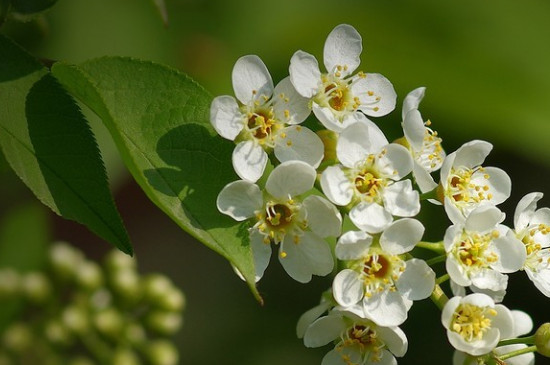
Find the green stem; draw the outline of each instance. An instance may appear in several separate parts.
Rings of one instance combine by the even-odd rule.
[[[502,340],[498,343],[497,347],[515,344],[528,344],[530,345],[535,343],[535,335],[532,335],[532,336],[517,338],[508,339]]]
[[[438,196],[437,193],[438,188],[436,188],[431,191],[421,194],[420,195],[420,200],[424,200],[433,199],[438,200]]]
[[[429,266],[431,266],[440,262],[441,262],[445,261],[447,256],[445,255],[439,255],[441,256],[437,256],[430,259],[426,260],[426,264]]]
[[[505,360],[514,357],[522,355],[528,353],[537,351],[537,346],[533,345],[528,347],[513,351],[510,352],[499,356],[498,357],[499,360]]]
[[[418,247],[430,250],[440,254],[444,254],[445,252],[445,248],[443,242],[444,241],[436,242],[431,242],[421,241],[416,244],[416,247]]]
[[[447,273],[445,274],[440,277],[436,279],[435,283],[438,285],[450,279],[449,273],[448,275]]]
[[[431,299],[441,311],[443,309],[444,305],[448,302],[448,298],[439,285],[440,284],[436,284],[432,293],[430,297]]]

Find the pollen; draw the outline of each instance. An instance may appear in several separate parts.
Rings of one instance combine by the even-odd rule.
[[[460,304],[454,312],[452,321],[450,327],[451,330],[461,335],[465,340],[469,342],[477,340],[482,340],[484,335],[491,327],[492,322],[491,317],[495,317],[497,313],[493,308],[487,307],[481,307],[470,304]]]

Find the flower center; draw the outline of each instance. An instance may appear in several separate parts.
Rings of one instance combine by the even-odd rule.
[[[452,198],[455,204],[463,213],[467,213],[481,202],[485,200],[490,200],[494,197],[490,191],[490,186],[486,183],[490,176],[485,171],[483,167],[477,167],[473,169],[462,167],[456,169],[452,168],[448,180],[446,195]]]
[[[352,267],[359,273],[365,289],[365,296],[370,297],[375,294],[388,290],[396,290],[395,283],[405,269],[405,262],[397,256],[390,256],[375,250],[356,262],[356,264]]]
[[[264,237],[264,243],[268,244],[272,242],[278,244],[282,242],[287,234],[292,234],[294,237],[294,243],[298,244],[303,231],[307,228],[307,221],[304,216],[305,212],[301,208],[301,204],[293,199],[289,199],[285,201],[268,201],[265,205],[265,210],[256,212],[256,217],[258,221],[255,226]]]
[[[354,325],[344,331],[341,336],[342,340],[336,348],[338,351],[342,351],[344,347],[351,348],[349,347],[354,347],[360,352],[363,359],[365,364],[367,361],[376,362],[380,360],[380,350],[386,346],[380,339],[376,331],[376,326],[373,324],[368,325],[362,324],[352,324]],[[352,365],[356,364],[345,353],[341,353],[342,359],[346,365]]]
[[[265,147],[273,148],[275,144],[274,140],[277,132],[284,127],[283,123],[275,118],[273,109],[271,105],[268,104],[261,107],[259,106],[253,108],[248,112],[244,130],[246,139],[255,140],[261,145]]]
[[[370,203],[372,202],[376,202],[380,203],[382,199],[381,192],[388,183],[387,179],[381,177],[375,165],[376,155],[369,155],[359,169],[356,170],[354,174],[353,181],[354,186],[357,193],[361,198],[363,200]]]
[[[527,266],[532,270],[538,271],[538,270],[550,268],[550,252],[548,247],[544,247],[539,241],[547,240],[543,238],[550,233],[550,227],[545,224],[539,224],[530,228],[521,239],[522,243],[525,245],[527,256],[525,266]]]
[[[321,76],[322,85],[319,92],[315,97],[315,102],[321,106],[330,108],[337,120],[338,119],[341,123],[348,114],[355,111],[361,106],[361,99],[353,93],[352,86],[355,82],[367,76],[363,73],[359,73],[355,76],[342,77],[342,71],[347,71],[347,66],[337,66],[334,72],[328,73]]]
[[[453,331],[461,335],[466,341],[481,340],[485,332],[491,328],[491,317],[495,317],[497,313],[493,308],[487,307],[480,307],[470,304],[460,304],[454,312],[450,328]]]
[[[498,260],[498,256],[494,253],[487,249],[492,240],[498,237],[499,235],[498,231],[494,231],[483,235],[476,233],[464,233],[460,241],[455,249],[455,256],[462,265],[470,269],[477,269],[487,267]]]

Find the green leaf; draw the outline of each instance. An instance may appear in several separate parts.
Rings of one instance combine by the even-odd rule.
[[[209,111],[211,96],[201,87],[184,75],[167,67],[147,62],[124,58],[103,58],[86,62],[78,67],[59,63],[54,66],[52,72],[68,90],[86,104],[100,116],[109,130],[129,170],[150,199],[182,228],[203,243],[229,260],[243,276],[257,299],[261,300],[255,286],[255,272],[246,227],[219,213],[216,207],[216,199],[220,190],[229,182],[237,179],[231,164],[231,156],[234,144],[217,136],[209,122]]]
[[[59,215],[86,225],[92,231],[124,252],[131,254],[132,250],[127,233],[121,220],[110,193],[102,160],[94,138],[86,121],[74,101],[48,72],[34,59],[6,38],[0,36],[0,119],[0,142],[5,158],[16,173],[41,201]]]
[[[53,6],[58,0],[11,0],[12,8],[17,12],[21,14],[25,14],[26,15],[40,12],[45,10]]]

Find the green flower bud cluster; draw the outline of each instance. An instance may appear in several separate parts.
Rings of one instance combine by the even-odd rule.
[[[55,365],[59,364],[80,365],[108,364],[119,365],[173,365],[178,363],[178,351],[169,338],[181,328],[185,299],[183,293],[166,277],[160,274],[139,275],[135,259],[115,250],[108,254],[102,265],[87,259],[81,251],[61,241],[51,247],[47,264],[43,272],[19,273],[12,269],[0,269],[0,307],[5,303],[19,309],[6,327],[0,329],[0,365],[31,364]]]

